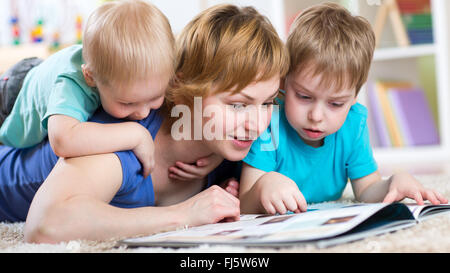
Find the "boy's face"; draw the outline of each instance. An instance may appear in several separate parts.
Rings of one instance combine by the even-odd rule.
[[[146,118],[152,109],[158,109],[162,105],[166,88],[169,80],[163,77],[158,76],[156,77],[151,77],[145,80],[138,81],[128,84],[113,83],[109,84],[96,83],[102,105],[105,111],[116,118],[134,120],[140,120]]]
[[[345,121],[351,106],[356,103],[356,90],[352,89],[345,89],[338,90],[334,87],[321,86],[322,75],[314,76],[306,70],[299,72],[292,72],[286,77],[285,84],[286,97],[285,102],[285,113],[290,125],[294,128],[305,143],[314,147],[320,147],[323,143],[323,139],[339,130]]]

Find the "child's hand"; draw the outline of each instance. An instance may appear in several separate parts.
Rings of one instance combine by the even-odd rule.
[[[382,202],[389,203],[402,200],[407,197],[415,200],[418,205],[423,205],[425,200],[429,200],[432,204],[436,205],[440,204],[444,204],[449,201],[439,193],[431,189],[427,189],[422,186],[414,177],[407,173],[400,173],[394,175],[390,178],[391,182],[390,185],[389,190]]]
[[[239,183],[236,178],[232,177],[234,178],[229,178],[222,182],[219,186],[226,190],[227,192],[231,194],[235,197],[238,198],[239,196]]]
[[[146,177],[153,171],[155,163],[154,158],[154,143],[151,135],[148,130],[141,126],[143,130],[139,130],[141,131],[141,140],[139,144],[132,150],[140,162],[141,162],[143,171],[143,176]]]
[[[198,179],[203,179],[212,171],[223,161],[223,157],[221,157],[215,154],[211,154],[213,155],[197,160],[194,164],[185,163],[178,161],[174,164],[176,165],[169,168],[169,178],[185,181],[190,181]]]
[[[273,172],[268,172],[255,183],[261,183],[257,186],[260,188],[260,201],[267,213],[273,214],[277,213],[284,214],[289,210],[295,213],[305,212],[307,209],[307,204],[305,199],[295,182],[289,178],[279,173]]]

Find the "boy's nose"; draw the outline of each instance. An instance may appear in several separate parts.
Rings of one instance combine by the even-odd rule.
[[[157,109],[161,107],[164,101],[164,96],[159,97],[161,98],[155,100],[155,101],[151,103],[150,108],[153,109]]]
[[[308,113],[308,118],[309,120],[314,122],[318,122],[322,121],[323,117],[323,111],[321,106],[317,104],[316,104],[312,106],[312,107]]]
[[[149,115],[151,109],[147,107],[140,109],[133,114],[132,116],[133,118],[131,119],[136,120],[141,120],[145,118]]]

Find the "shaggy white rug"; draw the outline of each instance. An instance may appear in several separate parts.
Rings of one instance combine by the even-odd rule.
[[[342,253],[353,252],[362,252],[366,253],[377,252],[450,252],[450,212],[424,221],[414,227],[383,235],[369,237],[363,240],[323,249],[319,249],[312,245],[278,248],[252,248],[225,246],[207,246],[207,245],[191,248],[171,249],[173,248],[127,248],[123,246],[116,247],[116,241],[111,241],[101,242],[77,240],[53,245],[47,244],[31,244],[23,242],[23,229],[24,223],[20,223],[10,224],[0,223],[0,252],[47,252],[126,252],[137,253],[142,252],[149,253],[172,252],[181,252],[185,253],[198,252],[210,252],[214,253],[221,252],[293,252],[297,253],[304,252],[338,252]],[[450,200],[450,175],[426,175],[428,176],[416,176],[425,186],[438,190]],[[340,201],[349,202],[353,202],[353,195],[351,191],[351,187],[347,187]]]

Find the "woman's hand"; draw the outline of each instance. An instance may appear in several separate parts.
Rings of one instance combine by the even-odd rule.
[[[240,219],[240,208],[239,199],[230,194],[220,187],[216,185],[214,185],[183,202],[175,206],[179,206],[176,211],[179,211],[181,216],[185,217],[184,223],[189,226],[196,226],[216,223],[222,221],[236,221]]]

